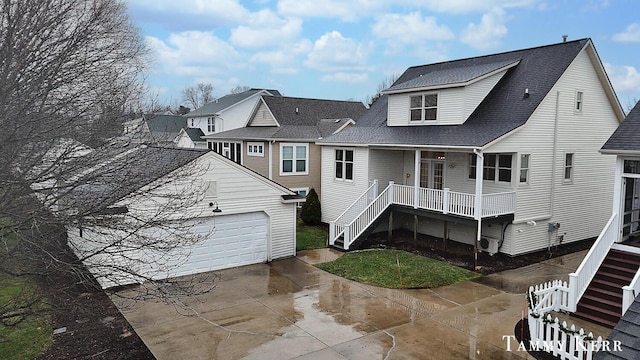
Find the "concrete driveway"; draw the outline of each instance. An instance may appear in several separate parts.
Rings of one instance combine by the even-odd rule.
[[[459,359],[532,359],[526,352],[516,352],[517,344],[513,343],[511,352],[507,351],[507,343],[503,336],[512,334],[525,306],[524,290],[531,284],[564,277],[578,266],[585,252],[486,277],[481,279],[430,290],[393,290],[364,285],[329,274],[310,265],[335,258],[339,254],[327,249],[298,253],[299,257],[215,272],[218,278],[215,290],[203,295],[186,297],[173,306],[148,300],[131,307],[116,297],[114,301],[143,340],[158,359]],[[609,330],[588,324],[588,330],[607,336]],[[211,279],[211,274],[202,274],[203,281]]]

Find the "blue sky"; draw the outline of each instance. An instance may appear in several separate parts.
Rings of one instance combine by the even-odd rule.
[[[179,90],[199,82],[211,83],[214,87],[214,95],[220,97],[237,85],[278,90],[287,96],[365,101],[385,78],[402,73],[406,67],[562,42],[563,33],[571,40],[588,37],[592,39],[624,109],[640,98],[640,6],[635,0],[329,0],[126,0],[132,20],[141,30],[152,52],[154,61],[146,79],[151,92],[173,107],[182,103]]]

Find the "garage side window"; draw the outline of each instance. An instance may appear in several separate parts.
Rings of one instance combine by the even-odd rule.
[[[280,147],[280,156],[281,160],[280,173],[282,175],[304,175],[308,174],[308,144],[299,144],[283,143]]]
[[[339,180],[353,180],[353,169],[354,151],[347,149],[336,149],[335,154],[335,178]]]

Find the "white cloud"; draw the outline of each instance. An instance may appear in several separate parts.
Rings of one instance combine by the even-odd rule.
[[[238,0],[217,0],[213,1],[199,0],[183,0],[179,1],[171,0],[128,0],[127,4],[133,13],[146,21],[159,23],[168,28],[191,28],[205,26],[210,27],[215,27],[219,23],[229,24],[242,22],[248,16],[249,12]]]
[[[368,79],[368,75],[365,73],[350,73],[341,72],[322,76],[320,80],[323,81],[329,82],[352,83],[365,83]]]
[[[372,31],[375,36],[382,38],[391,39],[395,42],[412,43],[419,43],[428,40],[446,40],[454,38],[453,32],[446,26],[437,24],[437,20],[433,17],[423,17],[419,11],[404,15],[400,14],[387,14],[378,18],[373,26]]]
[[[307,54],[311,50],[312,46],[311,42],[305,39],[293,44],[292,44],[282,49],[270,51],[264,51],[255,53],[249,60],[253,63],[262,63],[268,65],[272,73],[285,74],[294,74],[299,72],[299,62],[297,57],[303,54]]]
[[[489,12],[484,14],[479,24],[470,23],[461,33],[460,40],[463,42],[476,49],[484,51],[498,47],[501,43],[501,39],[507,35],[508,30],[504,23],[506,16],[505,12],[500,8],[495,8]]]
[[[629,25],[628,25],[624,32],[618,33],[613,35],[613,40],[619,42],[640,42],[640,23],[634,23]]]
[[[307,17],[313,17],[336,18],[346,21],[355,21],[362,16],[366,16],[376,10],[380,10],[386,7],[388,3],[381,0],[350,0],[348,1],[340,0],[279,0],[277,5],[278,13],[287,15]]]
[[[461,13],[486,12],[497,7],[502,8],[529,7],[544,6],[544,1],[538,0],[403,0],[402,2],[409,5],[417,6],[421,6],[433,11],[443,13],[452,13],[457,14]]]
[[[270,10],[264,9],[250,15],[246,24],[231,30],[231,34],[230,41],[235,45],[248,48],[261,48],[272,47],[276,45],[282,46],[299,38],[302,32],[302,20],[297,18],[290,18],[284,19],[279,17]]]
[[[640,93],[640,74],[634,66],[615,66],[605,62],[604,66],[614,88],[618,94],[628,92]]]
[[[370,46],[358,43],[352,39],[343,37],[340,32],[334,31],[323,35],[315,42],[312,50],[309,54],[307,59],[305,65],[311,68],[323,71],[335,71],[339,72],[354,71],[362,71],[366,69],[368,57],[370,50]]]
[[[146,37],[146,43],[155,53],[160,72],[172,75],[201,76],[210,76],[222,74],[232,69],[236,70],[245,66],[240,55],[233,47],[210,32],[189,31],[176,34],[171,34],[166,42],[155,37]]]

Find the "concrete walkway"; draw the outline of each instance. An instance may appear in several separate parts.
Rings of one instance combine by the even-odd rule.
[[[522,268],[484,277],[476,281],[471,281],[429,290],[391,290],[361,284],[329,274],[311,265],[339,257],[340,253],[327,249],[297,253],[299,257],[215,272],[216,290],[203,295],[187,297],[172,305],[148,300],[130,308],[125,300],[114,297],[114,301],[140,336],[158,359],[452,359],[532,359],[527,353],[515,351],[517,346],[513,343],[511,352],[507,351],[507,343],[503,336],[513,335],[515,325],[520,319],[526,305],[524,294],[529,285],[564,277],[578,266],[585,252],[570,255]],[[607,337],[609,330],[588,323],[586,330]],[[211,279],[211,274],[198,275],[204,281]]]

